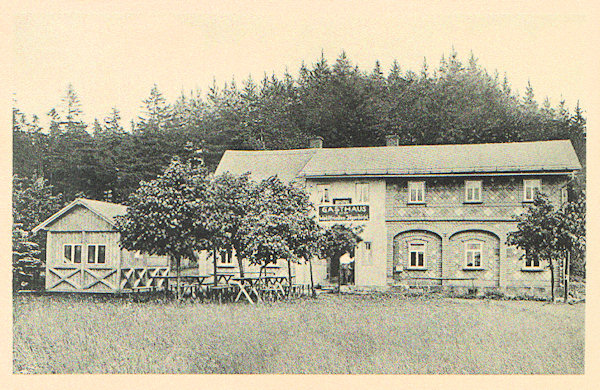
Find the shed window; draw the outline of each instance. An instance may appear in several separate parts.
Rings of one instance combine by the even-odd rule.
[[[356,183],[355,187],[356,193],[355,202],[358,203],[368,203],[369,201],[369,183]]]
[[[96,261],[96,246],[94,245],[88,245],[88,263],[95,263]]]
[[[471,242],[466,242],[465,246],[466,260],[466,267],[478,268],[482,266],[482,243],[478,242],[470,241]]]
[[[526,179],[523,181],[524,185],[524,199],[522,199],[526,202],[530,202],[534,201],[535,195],[536,193],[541,191],[541,180],[539,179]]]
[[[88,245],[87,249],[88,251],[88,263],[91,264],[97,263],[100,264],[104,264],[106,259],[105,260],[106,249],[105,245],[101,245],[93,244],[92,245]]]
[[[473,203],[482,201],[482,181],[478,180],[465,180],[465,202],[473,202]]]
[[[75,245],[71,244],[65,244],[64,247],[64,261],[70,263],[81,263],[82,251],[82,246],[78,244]]]
[[[106,246],[104,245],[98,245],[97,262],[97,263],[102,264],[104,264],[106,261]]]
[[[72,246],[70,245],[64,245],[64,261],[67,262],[72,262]]]
[[[414,268],[421,268],[425,267],[425,243],[419,242],[417,243],[409,243],[408,249],[409,251],[409,267]]]
[[[418,181],[408,181],[408,203],[424,203],[425,189],[425,182],[421,181],[417,182]]]

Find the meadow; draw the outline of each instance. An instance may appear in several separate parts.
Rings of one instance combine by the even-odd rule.
[[[317,298],[256,305],[177,302],[158,299],[134,300],[130,298],[65,295],[16,295],[13,302],[13,373],[199,373],[414,374],[584,374],[584,305],[549,304],[545,302],[372,295],[363,296],[322,294]]]

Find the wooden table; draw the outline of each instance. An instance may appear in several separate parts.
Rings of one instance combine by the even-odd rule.
[[[210,275],[181,275],[180,279],[182,283],[182,296],[189,294],[191,296],[195,298],[198,294],[194,287],[198,287],[203,285],[207,285],[206,280],[212,276]],[[158,280],[164,280],[164,290],[168,292],[170,289],[170,281],[177,281],[177,275],[167,275],[165,276],[155,276],[150,278]],[[175,285],[176,289],[178,287]]]
[[[256,277],[238,277],[232,279],[232,284],[238,286],[240,290],[233,302],[236,302],[243,296],[251,304],[255,304],[250,294],[254,294],[257,302],[259,301],[263,302],[259,292],[257,288],[262,281]]]

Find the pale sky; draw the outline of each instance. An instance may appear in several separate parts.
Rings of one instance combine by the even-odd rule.
[[[127,2],[124,7],[118,2],[65,2],[63,7],[52,4],[21,7],[13,19],[14,74],[12,81],[18,107],[28,114],[36,113],[46,121],[48,109],[58,106],[70,81],[81,99],[85,118],[90,124],[95,116],[101,119],[115,106],[120,109],[126,129],[130,119],[139,116],[142,103],[155,82],[171,103],[180,91],[199,88],[205,93],[215,77],[220,87],[234,76],[238,84],[250,74],[258,81],[265,72],[281,75],[287,67],[294,76],[303,60],[310,64],[318,60],[322,49],[331,64],[342,50],[363,70],[371,70],[377,58],[386,72],[395,57],[404,70],[419,71],[425,56],[431,69],[438,66],[440,57],[454,46],[461,60],[466,62],[471,50],[488,71],[506,72],[514,90],[523,91],[529,79],[540,103],[547,95],[555,106],[563,95],[571,109],[580,100],[584,110],[591,96],[589,52],[596,49],[589,36],[598,29],[583,2],[549,2],[542,8],[537,3],[518,8],[515,2],[463,2],[461,7],[453,6],[454,2],[434,2],[424,5],[419,2],[348,2],[344,1],[290,2],[187,3]]]

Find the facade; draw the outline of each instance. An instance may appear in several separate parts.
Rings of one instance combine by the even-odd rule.
[[[124,292],[147,287],[156,282],[147,277],[153,275],[166,275],[169,270],[169,259],[165,256],[156,256],[132,252],[119,248],[120,235],[115,228],[115,217],[126,213],[126,206],[111,203],[79,198],[74,201],[33,229],[34,233],[43,230],[47,231],[46,258],[46,290],[53,292],[76,292],[105,293]]]
[[[567,183],[581,167],[569,140],[495,144],[400,146],[396,137],[389,136],[385,147],[337,148],[322,148],[322,141],[313,140],[309,149],[273,151],[226,151],[217,169],[217,174],[228,171],[235,174],[249,172],[255,181],[275,175],[304,187],[317,209],[319,223],[324,226],[339,223],[363,226],[362,241],[349,261],[353,264],[355,286],[434,285],[542,292],[550,287],[550,272],[540,264],[532,264],[516,248],[505,245],[508,233],[516,229],[515,216],[526,210],[538,190],[546,193],[555,206],[567,200]],[[316,283],[329,283],[326,261],[320,260],[315,268]],[[296,266],[296,275],[306,275],[305,266]]]

